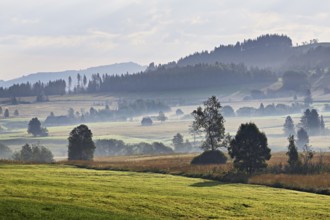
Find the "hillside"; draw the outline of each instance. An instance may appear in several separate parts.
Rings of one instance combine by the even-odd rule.
[[[20,87],[38,87],[32,84],[38,81],[45,82],[51,80],[62,79],[66,81],[70,75],[73,80],[70,90],[77,92],[100,93],[128,93],[132,94],[144,92],[149,93],[190,92],[195,91],[202,92],[208,89],[216,89],[230,86],[232,92],[246,93],[252,86],[256,90],[262,89],[265,97],[293,96],[295,94],[304,94],[306,88],[319,92],[329,91],[329,83],[330,43],[320,43],[316,41],[300,46],[293,46],[291,38],[283,35],[267,35],[238,42],[234,45],[221,45],[210,51],[197,52],[170,63],[156,65],[152,62],[147,68],[134,63],[124,63],[90,68],[83,70],[70,70],[61,72],[45,73],[36,73],[16,79],[4,82],[0,81],[0,85],[7,87],[15,83],[21,83],[29,81],[30,85],[24,85]],[[286,77],[290,82],[282,81],[283,76],[288,76],[288,73],[298,73],[300,79],[304,79],[305,88],[301,89],[296,76]],[[84,89],[78,88],[77,77],[78,72],[82,76],[87,75],[88,84],[84,85]],[[10,93],[15,88],[10,88],[1,92],[0,97],[21,96],[27,96],[25,92],[18,94]],[[284,88],[284,84],[293,84],[290,88]],[[273,90],[273,84],[279,85],[277,89]],[[66,84],[64,90],[68,91],[68,84]],[[46,95],[52,95],[43,89]],[[239,86],[239,90],[231,85]],[[94,77],[90,75],[100,73]],[[127,73],[138,73],[136,74],[125,74]]]
[[[238,42],[234,45],[221,45],[213,49],[215,50],[198,52],[182,58],[175,62],[170,63],[166,65],[167,67],[180,66],[194,65],[202,63],[212,64],[219,63],[229,64],[232,63],[238,64],[242,63],[249,67],[269,68],[273,71],[281,73],[290,70],[302,70],[307,71],[312,68],[324,68],[329,63],[330,51],[330,43],[319,43],[314,41],[309,44],[298,46],[293,46],[292,41],[288,36],[275,34],[271,35],[268,34],[260,36],[255,39],[248,39],[241,42]]]
[[[91,78],[91,75],[97,73],[102,74],[117,75],[129,73],[131,74],[143,71],[147,68],[136,63],[130,62],[126,63],[120,63],[109,65],[100,66],[79,70],[69,70],[58,72],[42,72],[34,73],[14,79],[6,81],[0,81],[0,87],[8,87],[14,84],[17,84],[29,82],[32,84],[36,82],[40,81],[45,83],[51,80],[52,81],[59,79],[67,80],[70,75],[75,83],[78,72],[81,76],[86,75],[87,78]]]

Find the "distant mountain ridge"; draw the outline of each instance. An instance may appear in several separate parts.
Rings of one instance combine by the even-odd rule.
[[[78,72],[82,76],[86,75],[87,78],[91,78],[92,74],[100,74],[117,75],[129,73],[130,74],[137,73],[145,70],[146,67],[133,62],[126,62],[124,63],[119,63],[94,67],[89,68],[80,70],[68,70],[56,72],[42,72],[34,73],[14,79],[6,81],[0,80],[0,87],[8,87],[14,84],[24,83],[28,82],[32,84],[39,81],[46,83],[46,82],[55,80],[59,79],[63,79],[67,81],[70,75],[74,83],[76,80]]]

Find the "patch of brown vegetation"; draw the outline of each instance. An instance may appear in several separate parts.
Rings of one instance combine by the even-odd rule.
[[[324,174],[308,175],[286,174],[266,174],[256,175],[251,177],[248,182],[252,184],[256,184],[272,186],[284,188],[295,189],[306,190],[304,191],[319,192],[326,191],[330,194],[330,173],[322,173]]]
[[[62,164],[74,165],[78,167],[105,170],[115,170],[141,172],[149,172],[170,174],[211,179],[222,181],[237,182],[247,182],[253,184],[257,184],[298,190],[326,194],[330,194],[330,173],[326,172],[318,174],[299,175],[295,174],[278,174],[272,173],[260,174],[256,174],[249,177],[236,174],[234,171],[232,161],[229,160],[226,164],[218,165],[219,164],[205,165],[191,165],[190,163],[193,157],[197,156],[197,154],[175,154],[173,155],[160,155],[156,156],[146,155],[124,156],[106,157],[99,157],[92,161],[61,161]],[[284,151],[281,153],[274,153],[271,159],[268,163],[270,167],[282,164],[284,167],[287,163],[287,157]],[[319,163],[322,158],[323,163],[329,165],[330,163],[330,153],[315,153],[312,163]]]

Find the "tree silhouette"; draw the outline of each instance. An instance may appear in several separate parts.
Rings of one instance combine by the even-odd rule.
[[[299,147],[303,147],[305,145],[309,143],[309,137],[305,129],[304,128],[300,128],[297,133],[297,139],[298,137],[297,143]]]
[[[232,141],[231,140],[230,146],[228,150],[229,154],[234,160],[234,167],[242,171],[245,171],[250,174],[262,168],[268,167],[265,161],[271,159],[271,151],[268,147],[267,138],[264,133],[259,131],[258,127],[253,123],[240,124],[241,125],[236,135]]]
[[[14,112],[14,116],[19,116],[19,111],[16,109]]]
[[[78,72],[77,77],[77,90],[79,93],[81,86],[81,76]]]
[[[86,88],[87,84],[87,79],[86,75],[83,76],[83,80],[84,90]]]
[[[293,121],[291,117],[289,116],[287,116],[284,124],[284,133],[287,137],[295,134],[295,129]]]
[[[167,119],[167,118],[163,112],[161,111],[160,111],[158,116],[157,119],[162,122],[166,121]]]
[[[68,159],[71,160],[92,160],[94,155],[95,145],[92,139],[92,133],[90,129],[85,125],[82,124],[72,130],[68,139],[69,143],[68,148]]]
[[[71,93],[72,81],[72,79],[70,75],[68,78],[68,92]]]
[[[288,139],[289,142],[288,151],[286,154],[288,156],[288,160],[289,168],[291,172],[293,171],[297,171],[300,165],[299,154],[298,155],[298,150],[295,144],[294,135],[290,135]]]
[[[177,109],[176,111],[176,115],[179,116],[184,114],[184,113],[181,109]]]
[[[204,110],[202,107],[198,107],[197,110],[192,111],[193,118],[194,116],[194,121],[192,125],[192,129],[197,132],[205,133],[205,140],[203,143],[202,148],[205,150],[211,150],[213,151],[224,145],[222,141],[224,139],[225,135],[224,119],[221,113],[221,104],[215,96],[211,96],[208,100],[204,102]]]
[[[141,120],[141,125],[144,126],[151,126],[153,123],[152,119],[149,117],[143,117],[142,122]]]
[[[14,161],[15,160],[29,162],[48,163],[50,163],[54,161],[53,159],[53,155],[51,151],[43,146],[37,145],[32,145],[32,148],[29,144],[25,144],[19,152],[15,152],[13,156]]]
[[[9,118],[9,110],[7,109],[5,109],[4,116],[4,118]]]
[[[28,131],[27,131],[28,133],[33,135],[34,136],[40,135],[42,134],[42,130],[40,121],[36,117],[31,119],[28,125]]]
[[[184,147],[184,141],[183,136],[179,133],[178,133],[173,137],[172,141],[175,151],[180,152],[182,152]]]

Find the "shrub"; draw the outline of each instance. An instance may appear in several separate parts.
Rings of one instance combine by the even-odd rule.
[[[152,119],[149,117],[144,117],[141,122],[141,125],[144,126],[151,126],[153,123]]]
[[[205,151],[201,154],[194,158],[193,159],[191,162],[191,164],[224,164],[227,162],[227,158],[222,151],[216,150],[213,151],[211,150],[207,151]]]

